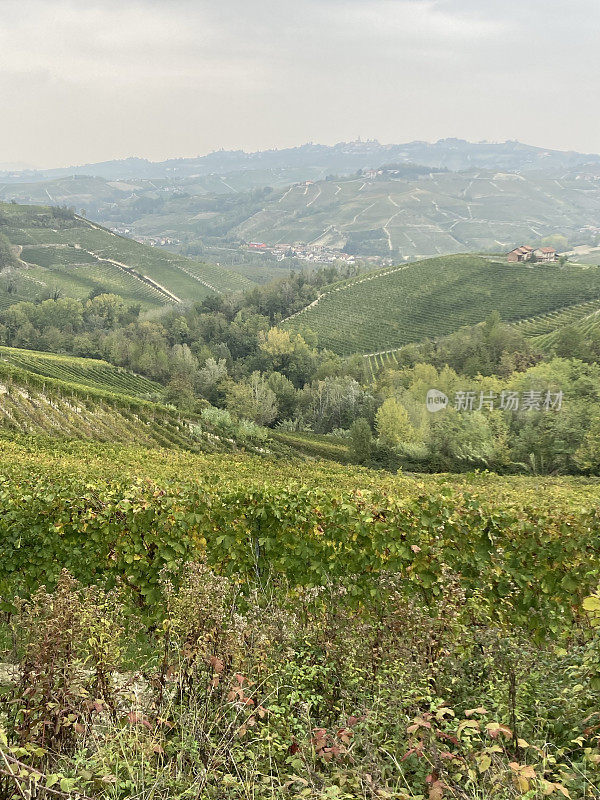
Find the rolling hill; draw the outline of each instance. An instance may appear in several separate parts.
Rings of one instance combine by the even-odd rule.
[[[268,198],[262,209],[236,226],[231,232],[243,240],[257,240],[272,243],[302,241],[314,245],[341,249],[358,256],[376,255],[397,258],[414,258],[449,253],[509,250],[515,242],[536,242],[556,232],[578,241],[599,236],[598,217],[600,210],[600,181],[594,178],[584,180],[573,175],[559,179],[541,174],[520,175],[494,172],[433,172],[415,177],[403,177],[400,171],[391,169],[376,174],[293,186]]]
[[[230,250],[254,240],[273,245],[296,242],[365,257],[408,259],[451,253],[510,250],[517,242],[538,242],[548,235],[560,233],[573,243],[595,245],[600,235],[600,181],[596,176],[571,173],[560,176],[529,172],[520,175],[487,171],[449,172],[397,165],[374,173],[251,191],[207,193],[197,182],[187,181],[177,187],[154,181],[131,183],[88,178],[58,180],[53,183],[3,187],[0,196],[26,202],[38,202],[51,197],[55,203],[84,208],[102,223],[124,230],[141,239],[166,238],[172,243],[172,249],[200,246],[200,252],[212,245]],[[219,261],[226,255],[221,248],[212,255]]]
[[[540,173],[513,174],[489,171],[447,172],[397,166],[373,174],[295,184],[284,188],[229,192],[208,191],[197,180],[175,185],[153,181],[122,182],[93,178],[62,179],[49,183],[2,187],[0,198],[30,203],[48,202],[85,209],[96,219],[112,226],[128,226],[135,236],[169,236],[184,244],[201,240],[223,240],[233,244],[257,239],[272,244],[283,242],[302,242],[342,249],[360,255],[412,257],[464,251],[504,249],[519,241],[536,241],[556,231],[579,243],[597,241],[600,206],[600,182],[595,175],[582,176],[572,173],[558,177]]]
[[[149,247],[114,233],[95,223],[62,209],[37,206],[25,206],[12,204],[0,204],[0,233],[13,245],[15,256],[10,287],[0,282],[0,302],[3,306],[22,299],[35,299],[55,293],[82,299],[93,293],[108,292],[118,294],[128,302],[136,302],[147,308],[200,300],[209,294],[240,290],[250,287],[252,282],[237,274],[214,265],[205,264]]]
[[[377,271],[327,287],[316,302],[282,323],[286,328],[298,331],[310,329],[318,335],[320,345],[345,356],[357,352],[367,354],[396,349],[409,343],[444,336],[463,326],[481,322],[497,309],[505,322],[515,322],[543,315],[552,316],[577,306],[584,317],[600,300],[600,267],[579,265],[537,264],[528,266],[498,262],[482,257],[466,255],[451,255]]]

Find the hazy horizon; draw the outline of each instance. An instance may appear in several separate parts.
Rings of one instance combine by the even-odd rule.
[[[506,0],[501,5],[471,0],[263,0],[251,3],[234,0],[91,0],[84,7],[72,0],[3,0],[0,33],[0,96],[12,122],[0,129],[0,164],[26,163],[41,169],[140,156],[155,161],[196,155],[222,149],[252,151],[291,147],[309,141],[327,144],[363,138],[395,143],[456,137],[471,141],[516,139],[552,150],[600,151],[600,112],[592,101],[600,92],[600,56],[596,45],[600,19],[597,0]]]
[[[133,153],[115,158],[104,158],[93,161],[77,163],[54,164],[42,167],[34,164],[22,162],[0,162],[0,171],[44,171],[50,169],[60,169],[79,168],[88,164],[97,164],[134,159],[146,160],[150,163],[162,163],[169,160],[185,160],[205,157],[217,152],[243,152],[250,155],[258,153],[296,149],[311,145],[317,146],[334,147],[338,145],[355,143],[359,141],[365,143],[374,142],[384,147],[389,147],[408,144],[417,141],[432,145],[444,140],[462,138],[449,136],[442,139],[428,140],[421,139],[408,141],[384,142],[376,138],[368,139],[361,138],[353,140],[337,140],[329,142],[309,141],[294,144],[284,147],[259,148],[255,151],[242,148],[229,148],[217,147],[202,153],[171,155],[164,158],[149,158]],[[550,148],[538,143],[525,142],[517,139],[507,140],[498,140],[486,139],[475,141],[460,139],[472,145],[483,144],[493,145],[515,142],[524,146],[559,152],[578,152],[584,155],[600,155],[600,144],[597,152],[593,151],[580,152],[572,148]]]

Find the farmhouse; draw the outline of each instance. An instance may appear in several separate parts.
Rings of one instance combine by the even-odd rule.
[[[533,248],[527,245],[525,245],[515,249],[508,254],[507,259],[510,262],[525,262],[531,260],[534,250]]]
[[[556,261],[557,253],[555,249],[551,247],[542,247],[535,250],[534,253],[536,260],[544,262],[552,262]]]

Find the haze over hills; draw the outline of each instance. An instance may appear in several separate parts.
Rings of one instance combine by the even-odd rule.
[[[0,199],[16,198],[19,202],[51,202],[85,209],[89,216],[139,239],[163,241],[176,247],[204,247],[211,244],[238,248],[253,240],[271,244],[301,242],[363,257],[374,256],[396,259],[470,251],[504,251],[521,242],[537,242],[558,232],[573,244],[595,244],[599,235],[600,197],[600,178],[570,173],[557,178],[536,171],[520,174],[487,170],[458,172],[397,167],[347,177],[250,191],[206,192],[187,180],[174,189],[157,181],[107,181],[102,178],[64,178],[51,182],[5,186],[0,192]]]
[[[199,157],[170,159],[162,162],[151,162],[145,159],[133,157],[127,159],[42,170],[6,171],[0,174],[0,179],[13,181],[46,180],[73,175],[92,175],[109,179],[195,177],[214,173],[247,170],[316,169],[323,171],[323,176],[329,172],[351,172],[360,169],[377,167],[386,162],[415,163],[433,167],[460,170],[473,168],[515,171],[534,169],[572,170],[589,166],[600,167],[600,156],[567,151],[559,151],[523,144],[517,141],[472,143],[461,139],[449,138],[432,143],[416,141],[399,144],[381,144],[375,140],[338,143],[332,146],[309,143],[298,147],[252,152],[219,150]]]
[[[568,173],[557,178],[542,172],[512,173],[487,170],[455,172],[398,166],[352,176],[289,186],[223,193],[208,192],[187,180],[175,187],[156,181],[107,181],[101,178],[64,178],[51,182],[4,186],[0,193],[0,199],[14,198],[21,202],[51,202],[85,209],[90,217],[142,240],[163,242],[175,248],[198,248],[198,252],[211,245],[239,248],[248,242],[259,241],[275,246],[281,243],[300,242],[362,257],[376,256],[393,260],[464,251],[505,251],[522,242],[536,242],[557,233],[573,244],[596,244],[600,231],[600,177]]]

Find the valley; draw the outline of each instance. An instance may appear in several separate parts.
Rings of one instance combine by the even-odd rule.
[[[248,243],[261,242],[272,250],[283,243],[305,249],[312,261],[351,257],[375,266],[449,253],[472,252],[504,252],[521,242],[541,242],[545,237],[560,235],[566,248],[596,245],[599,236],[600,166],[594,156],[546,151],[513,143],[486,145],[449,140],[430,145],[419,143],[384,147],[375,143],[350,143],[329,148],[299,148],[294,152],[252,154],[242,161],[233,154],[169,166],[147,164],[141,171],[135,161],[116,162],[109,167],[93,164],[64,176],[51,172],[15,175],[0,185],[0,199],[26,203],[50,203],[85,211],[88,217],[139,241],[229,267],[248,278],[263,282],[308,262],[305,254],[278,259],[267,252],[249,252]],[[280,165],[257,169],[259,163]],[[222,172],[209,172],[219,164]]]

